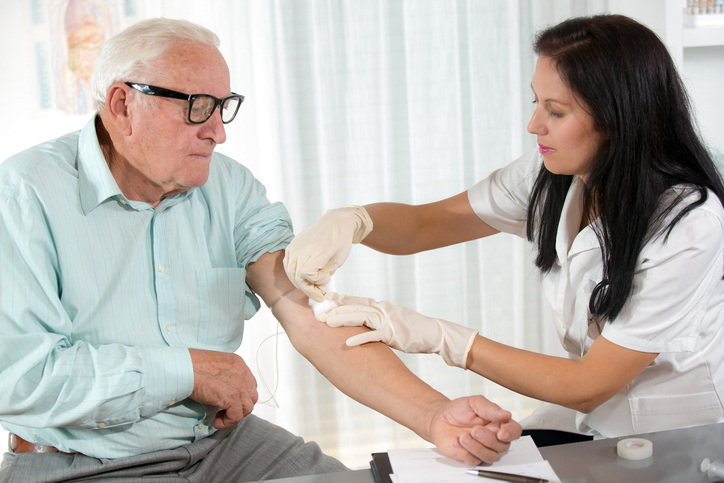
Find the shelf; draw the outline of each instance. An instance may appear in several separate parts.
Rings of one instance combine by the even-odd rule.
[[[712,14],[690,15],[685,14],[683,17],[683,22],[684,28],[697,28],[702,27],[706,28],[711,27],[724,27],[724,14]]]
[[[683,47],[699,47],[724,45],[724,26],[719,27],[684,28],[682,32],[682,39]]]
[[[683,47],[699,47],[724,45],[724,14],[686,15],[688,14],[682,14],[683,19],[682,39]]]

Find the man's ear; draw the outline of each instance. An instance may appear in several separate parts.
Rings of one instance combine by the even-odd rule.
[[[108,119],[115,125],[117,131],[127,136],[132,134],[131,117],[129,111],[130,92],[130,87],[121,82],[115,82],[109,88],[106,95],[106,111]]]

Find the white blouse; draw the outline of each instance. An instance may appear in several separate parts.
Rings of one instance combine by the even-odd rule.
[[[664,236],[656,237],[643,246],[636,266],[633,294],[616,320],[603,325],[601,334],[588,309],[590,294],[602,278],[601,248],[593,229],[589,226],[579,232],[582,210],[582,188],[580,179],[574,177],[564,205],[556,241],[557,260],[550,272],[541,277],[543,295],[551,308],[561,344],[573,360],[581,357],[599,335],[620,346],[636,351],[660,353],[655,360],[620,392],[589,414],[577,413],[575,424],[579,432],[606,437],[612,437],[700,425],[724,421],[724,364],[724,329],[724,211],[718,198],[710,192],[707,201],[681,219],[664,242]],[[528,199],[543,160],[537,150],[525,155],[476,184],[468,192],[470,204],[481,220],[497,230],[525,237]]]

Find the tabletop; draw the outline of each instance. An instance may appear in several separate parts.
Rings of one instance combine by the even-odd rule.
[[[599,440],[540,448],[540,452],[544,459],[548,460],[562,483],[630,483],[709,483],[717,481],[724,481],[724,478],[709,477],[699,469],[703,459],[724,461],[724,423],[696,427]],[[278,483],[374,483],[372,472],[367,469],[347,472],[272,480]],[[652,456],[643,460],[628,460],[618,457],[616,448],[619,441],[631,437],[647,439],[652,442]]]
[[[587,442],[539,448],[543,458],[548,460],[563,483],[596,483],[600,482],[633,483],[665,482],[678,483],[692,483],[717,481],[722,478],[711,478],[700,471],[701,462],[705,458],[716,460],[724,460],[724,423],[644,434],[635,436],[651,441],[653,453],[651,457],[638,461],[626,460],[617,456],[616,447],[619,441],[633,436],[595,440]]]

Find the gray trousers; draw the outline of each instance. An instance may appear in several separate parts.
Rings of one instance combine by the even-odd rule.
[[[4,454],[0,470],[0,483],[36,483],[94,481],[99,480],[116,483],[136,482],[140,480],[161,483],[217,483],[243,482],[296,476],[349,471],[341,462],[324,454],[315,442],[306,443],[300,438],[279,427],[250,414],[234,427],[219,431],[204,439],[175,449],[118,459],[101,459],[79,455],[19,453],[9,452]]]

